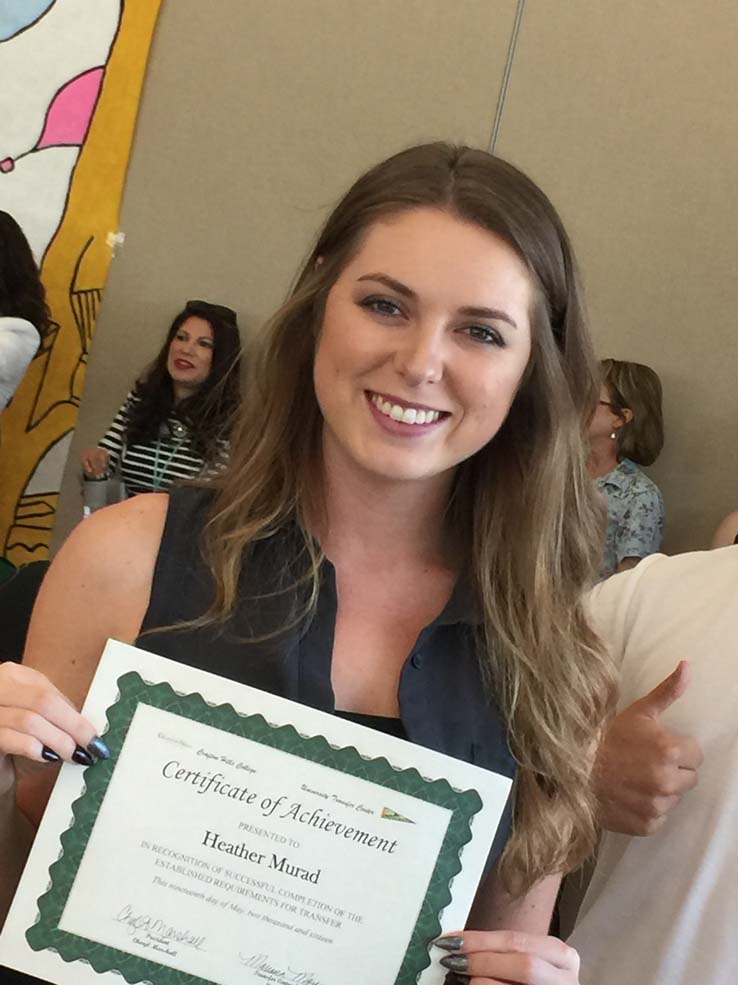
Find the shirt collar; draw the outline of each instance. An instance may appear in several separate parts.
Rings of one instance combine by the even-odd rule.
[[[461,624],[473,626],[481,624],[483,620],[481,607],[474,591],[471,579],[467,573],[462,573],[457,580],[451,595],[443,610],[434,621],[433,626],[443,626]]]
[[[637,471],[637,467],[633,462],[628,459],[623,459],[612,471],[596,480],[598,486],[602,487],[606,485],[613,486],[621,489],[625,488],[629,485],[631,476]]]

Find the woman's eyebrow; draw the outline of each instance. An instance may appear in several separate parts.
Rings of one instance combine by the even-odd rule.
[[[493,320],[501,320],[507,323],[513,328],[517,328],[517,324],[511,316],[501,309],[478,306],[464,306],[458,309],[458,313],[466,316],[482,318]],[[410,287],[383,273],[371,273],[360,276],[357,281],[365,281],[369,280],[384,284],[401,295],[413,300],[417,299],[417,294]]]
[[[458,309],[459,313],[467,316],[506,321],[512,327],[517,329],[517,325],[513,318],[501,309],[473,306],[466,306]]]
[[[372,273],[360,276],[357,281],[365,281],[369,280],[382,283],[394,290],[398,293],[410,299],[417,299],[417,294],[412,289],[391,277],[385,274],[379,273]]]

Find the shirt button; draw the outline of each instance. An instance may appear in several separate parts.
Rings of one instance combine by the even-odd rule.
[[[419,669],[421,668],[423,662],[422,658],[419,654],[414,653],[411,658],[411,664],[414,668]]]

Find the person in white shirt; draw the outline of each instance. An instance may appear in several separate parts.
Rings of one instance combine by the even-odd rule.
[[[603,836],[594,872],[569,943],[581,953],[581,985],[734,985],[738,980],[738,947],[734,938],[738,920],[738,892],[735,887],[738,856],[738,546],[671,557],[654,555],[633,570],[602,583],[590,598],[595,625],[620,665],[620,706],[626,710],[611,725],[610,746],[620,752],[620,765],[600,764],[610,785],[616,772],[632,798],[632,817],[620,806],[604,825],[651,835],[639,838],[608,831]],[[685,787],[695,786],[682,798]]]
[[[49,324],[49,315],[45,300],[45,292],[40,280],[38,268],[27,240],[19,225],[9,213],[0,210],[0,411],[7,406],[36,352]]]

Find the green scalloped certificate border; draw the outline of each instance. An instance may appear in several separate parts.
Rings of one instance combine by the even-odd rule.
[[[49,867],[50,889],[38,899],[38,920],[25,934],[32,950],[55,950],[65,962],[84,960],[98,973],[116,971],[130,984],[149,981],[153,985],[213,985],[207,980],[59,929],[60,920],[138,704],[146,704],[288,753],[450,810],[452,813],[420,911],[394,985],[414,985],[431,962],[428,945],[441,931],[440,915],[451,900],[451,883],[462,867],[461,852],[472,837],[471,820],[484,806],[477,790],[456,791],[446,779],[426,780],[415,768],[395,769],[385,757],[365,758],[353,746],[334,747],[321,734],[309,737],[300,734],[292,725],[271,725],[262,714],[240,715],[230,704],[210,705],[197,693],[179,694],[167,683],[149,684],[133,670],[118,678],[119,698],[107,711],[109,729],[105,736],[112,756],[85,771],[86,790],[72,805],[73,821],[61,837],[62,855]]]

